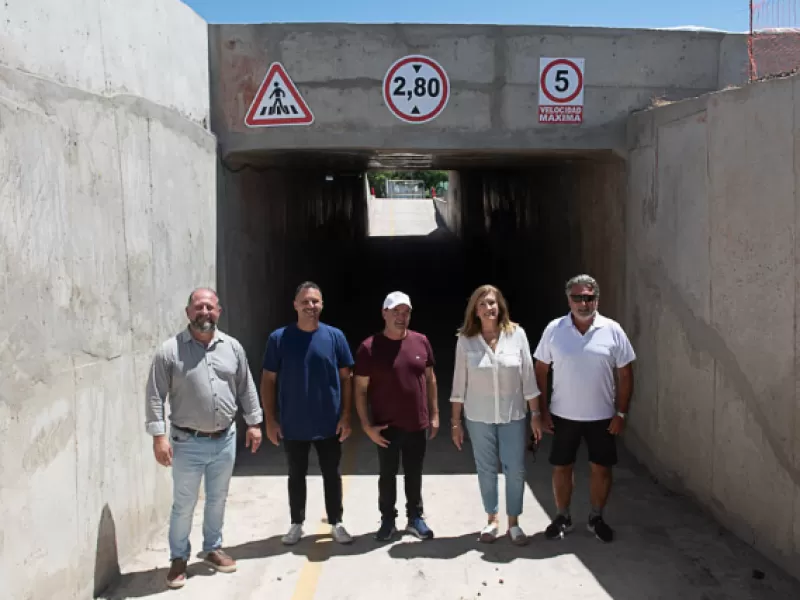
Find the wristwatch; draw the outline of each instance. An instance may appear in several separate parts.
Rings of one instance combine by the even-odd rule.
[[[617,411],[616,415],[624,419],[626,419],[627,415],[627,413]]]

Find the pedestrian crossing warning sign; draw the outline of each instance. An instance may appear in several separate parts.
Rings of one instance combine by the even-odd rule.
[[[308,106],[289,77],[284,67],[276,61],[270,67],[250,106],[245,119],[245,124],[250,127],[261,127],[295,125],[308,125],[312,123],[314,118]]]

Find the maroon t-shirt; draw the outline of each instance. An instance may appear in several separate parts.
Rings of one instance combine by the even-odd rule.
[[[432,349],[427,337],[422,334],[409,330],[404,340],[393,340],[380,333],[367,338],[360,346],[357,352],[355,362],[355,375],[369,377],[368,398],[372,413],[373,425],[389,425],[408,432],[420,431],[429,427],[429,418],[427,388],[425,372],[427,367],[433,367],[435,363]]]

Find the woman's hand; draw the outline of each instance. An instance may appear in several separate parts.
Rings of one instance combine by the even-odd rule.
[[[463,443],[464,439],[464,433],[463,428],[461,422],[454,422],[451,426],[451,436],[454,444],[458,450],[462,450]]]

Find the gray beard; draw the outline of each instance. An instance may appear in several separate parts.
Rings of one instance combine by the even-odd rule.
[[[199,321],[201,320],[197,319],[189,325],[196,331],[203,333],[207,333],[215,330],[217,324],[210,320]]]

